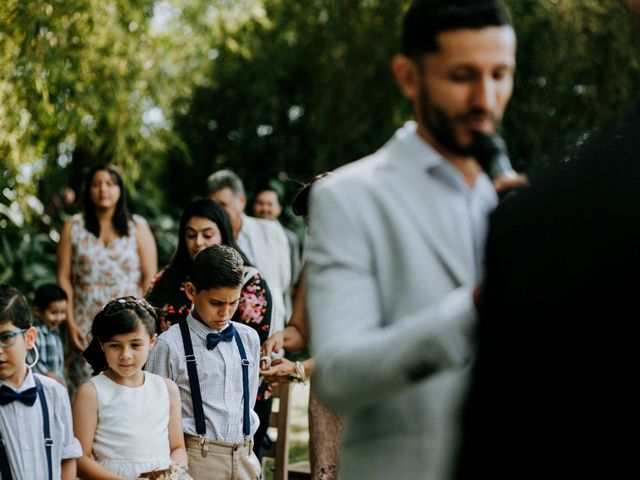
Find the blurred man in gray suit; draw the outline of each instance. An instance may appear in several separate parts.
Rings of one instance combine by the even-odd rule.
[[[489,212],[497,205],[497,196],[491,181],[471,154],[476,133],[494,134],[512,93],[516,40],[509,18],[498,1],[474,0],[427,0],[414,2],[404,19],[403,52],[392,60],[392,69],[400,89],[412,104],[416,121],[406,123],[377,153],[340,169],[314,187],[311,197],[310,237],[307,261],[307,292],[313,344],[317,353],[317,385],[320,398],[347,417],[340,468],[342,479],[445,479],[451,470],[451,455],[456,439],[458,414],[471,354],[469,334],[475,321],[474,292],[482,277],[482,256]]]

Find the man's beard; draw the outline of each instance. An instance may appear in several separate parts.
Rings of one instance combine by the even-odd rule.
[[[420,116],[425,128],[431,133],[437,143],[452,153],[464,156],[469,156],[473,155],[474,149],[474,141],[472,140],[466,145],[462,144],[457,138],[455,128],[456,124],[464,123],[479,116],[490,116],[497,128],[498,120],[493,114],[482,109],[476,108],[470,110],[466,113],[451,117],[430,101],[429,96],[425,87],[421,85],[418,92],[418,105]]]

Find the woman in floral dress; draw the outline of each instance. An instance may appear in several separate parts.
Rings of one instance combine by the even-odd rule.
[[[92,319],[102,306],[114,298],[128,295],[139,296],[149,285],[157,270],[157,253],[155,241],[146,221],[141,217],[129,214],[126,191],[120,174],[113,166],[96,166],[87,174],[83,199],[84,212],[73,216],[64,223],[58,248],[58,260],[57,277],[59,285],[65,290],[69,298],[67,318],[68,341],[65,361],[67,369],[69,391],[72,397],[79,386],[90,377],[91,370],[80,354],[86,346]]]
[[[163,268],[154,281],[146,297],[149,302],[160,309],[159,316],[158,333],[185,319],[190,311],[191,304],[184,291],[184,286],[190,266],[197,253],[208,246],[219,244],[229,245],[237,250],[244,259],[245,267],[244,282],[238,309],[231,320],[247,324],[256,330],[262,344],[268,337],[270,332],[272,308],[271,295],[266,282],[257,269],[252,266],[233,238],[229,219],[224,209],[212,200],[202,199],[193,202],[186,207],[181,217],[178,238],[178,245],[170,264]],[[271,411],[271,393],[267,381],[260,385],[254,409],[260,418],[260,426],[254,437],[254,450],[259,459]]]

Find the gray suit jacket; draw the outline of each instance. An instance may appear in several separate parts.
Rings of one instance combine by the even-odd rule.
[[[456,240],[445,227],[447,208],[434,192],[433,179],[427,172],[430,160],[414,150],[409,138],[415,143],[415,123],[409,122],[388,143],[372,156],[343,167],[313,187],[311,198],[310,236],[307,251],[307,293],[313,345],[317,355],[318,369],[315,380],[320,398],[337,411],[346,415],[346,423],[340,468],[342,479],[444,479],[449,471],[450,453],[457,436],[456,423],[467,374],[470,351],[469,337],[475,318],[471,295],[475,280],[467,258],[455,248]]]

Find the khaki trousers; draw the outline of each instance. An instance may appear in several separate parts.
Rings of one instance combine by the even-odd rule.
[[[196,480],[259,480],[261,475],[261,464],[252,450],[253,442],[239,443],[220,442],[213,440],[202,440],[198,437],[185,434],[185,441],[189,464],[188,473]]]

